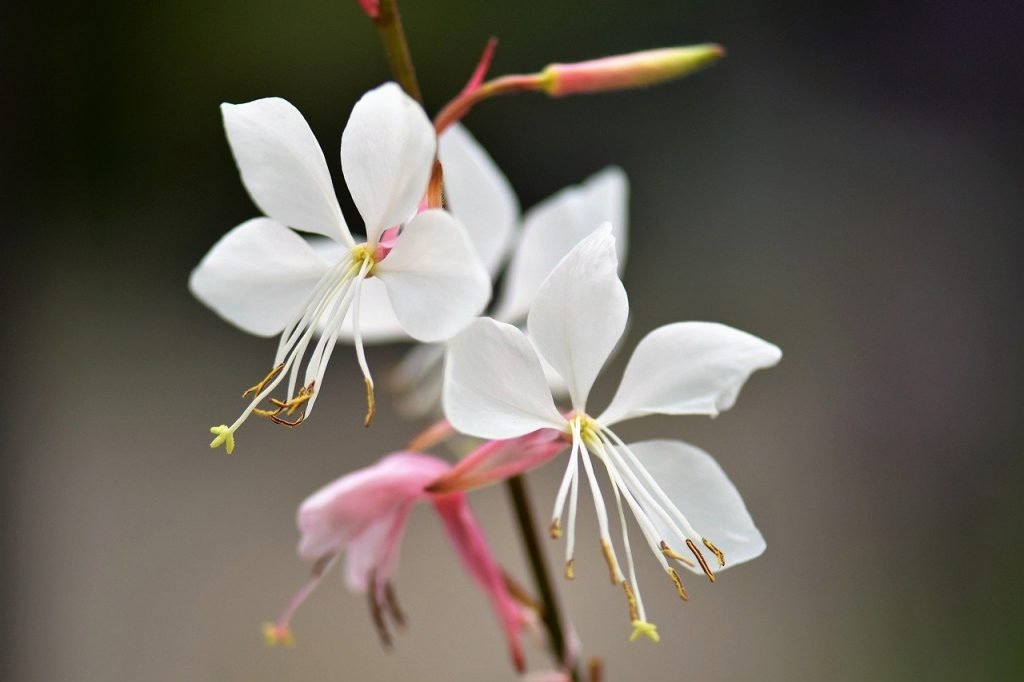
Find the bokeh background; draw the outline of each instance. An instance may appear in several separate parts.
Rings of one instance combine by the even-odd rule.
[[[430,111],[459,90],[489,35],[500,36],[495,75],[652,46],[710,41],[726,44],[730,57],[710,71],[659,89],[558,101],[529,96],[482,104],[467,123],[506,172],[525,207],[609,164],[622,165],[632,181],[632,249],[626,277],[634,311],[628,347],[657,324],[688,318],[723,321],[775,341],[787,354],[778,368],[754,375],[734,409],[717,419],[644,420],[623,429],[627,437],[683,437],[714,454],[742,492],[769,545],[763,558],[725,573],[713,587],[691,579],[691,602],[681,605],[653,561],[641,561],[650,609],[664,636],[662,645],[630,644],[622,596],[608,586],[596,547],[582,540],[576,582],[559,586],[587,653],[606,657],[607,680],[996,680],[1024,676],[1022,468],[1021,254],[1024,90],[1023,13],[1014,2],[646,2],[403,2],[405,24]],[[265,650],[258,627],[276,613],[309,570],[294,556],[293,508],[319,485],[401,446],[416,429],[384,405],[373,430],[361,429],[361,380],[348,354],[337,354],[315,419],[294,433],[251,423],[233,457],[208,450],[206,428],[236,414],[238,390],[264,371],[275,342],[244,336],[201,306],[186,292],[187,273],[222,232],[257,213],[237,179],[216,106],[277,94],[302,109],[322,143],[340,192],[339,136],[355,98],[389,76],[375,33],[352,0],[108,2],[63,1],[7,7],[0,28],[5,204],[3,354],[3,675],[16,681],[513,680],[499,633],[484,600],[466,581],[429,512],[415,515],[397,584],[412,624],[391,653],[381,651],[362,600],[330,579],[294,622],[299,644],[294,650]],[[493,487],[472,497],[499,554],[513,573],[527,579],[504,491]],[[555,465],[530,476],[540,514],[545,516],[561,470]],[[378,373],[405,350],[400,345],[370,349]],[[623,364],[621,356],[598,388],[607,397]],[[593,515],[581,512],[581,538],[594,537]],[[534,645],[529,660],[541,670],[548,658]]]

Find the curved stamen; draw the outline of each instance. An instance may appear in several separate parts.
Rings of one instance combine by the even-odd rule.
[[[652,476],[642,464],[639,459],[617,435],[610,429],[606,427],[601,427],[604,432],[613,439],[627,460],[632,465],[629,469],[637,471],[666,510],[674,516],[685,536],[699,539],[703,536],[697,532]]]
[[[291,631],[290,623],[297,610],[319,585],[323,577],[340,557],[340,552],[322,558],[314,564],[310,578],[297,592],[288,603],[276,622],[264,624],[263,631],[267,645],[271,646],[280,643],[290,646],[294,644],[294,638]]]
[[[607,510],[594,473],[589,451],[585,442],[580,436],[580,418],[576,417],[574,421],[574,438],[579,438],[580,444],[581,456],[590,487],[597,515],[602,551],[609,568],[610,578],[613,585],[617,585],[623,581],[621,573],[610,537]]]
[[[356,282],[356,289],[353,307],[353,318],[352,322],[357,361],[363,374],[367,397],[367,412],[364,418],[364,427],[369,427],[375,414],[374,383],[367,364],[360,328],[360,309],[362,288],[364,280],[371,267],[372,260],[366,259]]]

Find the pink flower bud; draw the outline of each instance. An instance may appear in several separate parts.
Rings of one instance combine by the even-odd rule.
[[[648,86],[688,75],[717,61],[726,54],[721,46],[712,44],[682,47],[654,49],[571,64],[551,64],[540,73],[542,89],[553,97],[582,93],[591,93]]]
[[[378,18],[380,12],[379,5],[379,0],[358,0],[360,6],[370,19],[375,20]]]

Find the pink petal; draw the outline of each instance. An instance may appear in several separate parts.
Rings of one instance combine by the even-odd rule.
[[[426,496],[424,487],[448,469],[448,463],[434,457],[416,453],[397,453],[384,458],[376,464],[337,479],[309,497],[299,508],[297,522],[301,535],[298,551],[303,558],[312,561],[343,550],[374,524],[385,518],[391,518],[401,509]]]
[[[568,444],[562,437],[562,433],[553,429],[541,429],[519,437],[510,439],[488,441],[462,459],[449,471],[441,476],[426,488],[433,493],[463,491],[491,484],[514,476],[542,465],[565,449]]]
[[[513,662],[517,670],[521,672],[526,669],[520,636],[520,632],[527,619],[521,607],[513,599],[507,589],[502,571],[488,545],[482,529],[473,515],[463,493],[451,493],[434,497],[432,501],[444,524],[449,537],[466,569],[489,598],[506,634]]]

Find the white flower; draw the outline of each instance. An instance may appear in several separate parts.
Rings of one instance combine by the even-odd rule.
[[[518,328],[486,317],[476,320],[449,343],[444,388],[444,409],[455,430],[486,439],[510,439],[541,429],[558,429],[572,441],[569,462],[555,501],[551,534],[560,536],[563,511],[568,500],[566,539],[566,574],[572,577],[575,521],[581,464],[594,499],[602,548],[614,584],[621,584],[630,603],[634,639],[642,634],[657,641],[657,630],[647,620],[636,578],[623,508],[623,499],[633,513],[645,541],[684,599],[687,595],[670,559],[713,580],[715,576],[700,547],[706,547],[720,568],[753,559],[766,547],[735,489],[711,457],[695,447],[676,441],[649,441],[627,445],[609,428],[618,422],[651,414],[701,414],[713,416],[732,406],[743,383],[754,370],[776,365],[782,354],[776,346],[720,323],[688,322],[665,325],[649,333],[636,347],[610,405],[595,418],[587,410],[587,397],[598,374],[624,330],[628,313],[627,293],[617,275],[614,241],[607,226],[583,240],[554,268],[537,293],[528,317],[529,338]],[[603,462],[614,494],[629,578],[623,577],[610,533],[608,516],[591,458]],[[543,357],[567,383],[573,410],[565,416],[557,409],[542,368]]]
[[[428,184],[436,149],[435,131],[422,109],[392,82],[366,93],[354,107],[341,141],[341,164],[346,183],[365,225],[366,241],[358,244],[345,223],[322,152],[302,115],[287,101],[273,97],[239,105],[222,104],[226,133],[247,190],[266,216],[245,222],[224,235],[192,273],[189,284],[194,294],[228,321],[255,335],[281,335],[272,371],[243,395],[254,397],[233,425],[214,427],[212,448],[224,443],[230,453],[235,432],[253,411],[283,424],[294,425],[310,414],[323,382],[324,372],[344,323],[349,320],[368,395],[367,424],[373,413],[373,383],[364,355],[360,321],[368,317],[393,317],[407,334],[421,341],[442,341],[457,332],[482,310],[489,299],[489,280],[463,227],[447,212],[440,210],[417,211]],[[323,235],[336,245],[333,253],[307,241],[291,229]],[[285,400],[271,400],[274,409],[258,408],[287,376],[289,381]],[[321,335],[308,358],[301,386],[297,376],[316,333]],[[373,286],[381,294],[371,301],[360,294]],[[301,409],[298,419],[285,419]]]
[[[460,125],[454,125],[442,134],[439,144],[439,158],[443,166],[447,206],[466,227],[474,246],[492,277],[496,276],[513,245],[515,249],[505,274],[502,289],[492,315],[495,319],[517,325],[523,324],[537,290],[556,264],[582,239],[605,223],[611,223],[618,254],[620,271],[625,262],[628,227],[627,202],[628,182],[621,168],[609,167],[591,176],[579,185],[567,187],[533,207],[523,217],[521,229],[516,230],[519,219],[518,201],[508,181],[480,144]],[[440,404],[445,343],[414,347],[395,369],[393,384],[400,394],[398,407],[411,417],[423,417],[438,411]],[[566,388],[556,373],[545,367],[553,388],[563,396]]]

